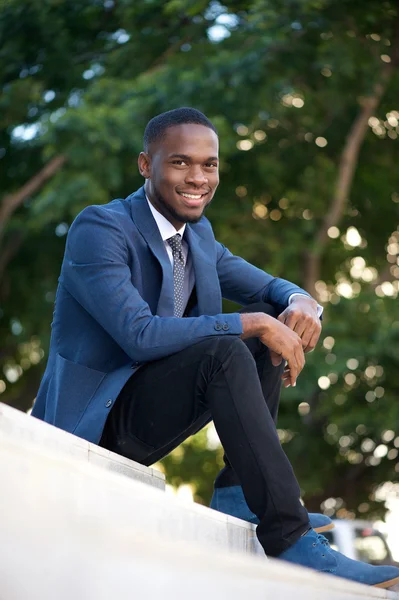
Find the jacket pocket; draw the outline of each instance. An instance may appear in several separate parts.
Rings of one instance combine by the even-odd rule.
[[[73,432],[102,381],[106,375],[106,373],[92,369],[86,366],[70,361],[57,353],[52,377],[47,394],[47,405],[49,414],[47,420],[59,427],[68,431]]]

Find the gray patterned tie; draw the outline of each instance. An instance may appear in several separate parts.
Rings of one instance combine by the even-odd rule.
[[[185,267],[185,262],[182,248],[181,235],[177,234],[167,240],[172,249],[173,261],[174,296],[174,317],[182,317],[184,309],[183,298],[183,290]]]

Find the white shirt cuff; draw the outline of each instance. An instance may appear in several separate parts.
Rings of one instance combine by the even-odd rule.
[[[288,300],[288,304],[290,304],[295,296],[302,296],[309,297],[304,294],[299,293],[295,293],[291,295]],[[321,305],[317,304],[317,314],[320,319],[324,309]]]

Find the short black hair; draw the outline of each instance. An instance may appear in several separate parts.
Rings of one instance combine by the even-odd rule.
[[[211,129],[218,135],[218,133],[215,127],[212,123],[203,113],[196,109],[188,107],[182,107],[159,114],[150,120],[147,125],[144,132],[144,151],[148,153],[150,145],[164,137],[166,130],[170,127],[183,124],[197,124],[202,125]]]

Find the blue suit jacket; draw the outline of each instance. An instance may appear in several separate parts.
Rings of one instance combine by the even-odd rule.
[[[56,298],[48,362],[33,409],[33,415],[94,443],[98,443],[109,411],[123,386],[141,364],[170,355],[212,335],[241,335],[242,329],[239,313],[221,314],[223,297],[245,305],[260,301],[269,302],[281,311],[288,305],[288,297],[295,292],[305,292],[290,282],[272,276],[233,255],[221,244],[216,241],[209,221],[204,217],[196,224],[186,226],[185,235],[191,253],[194,271],[197,302],[186,319],[173,318],[174,289],[172,268],[156,223],[148,206],[143,187],[124,200],[115,200],[106,205],[86,207],[73,222],[68,235]]]

